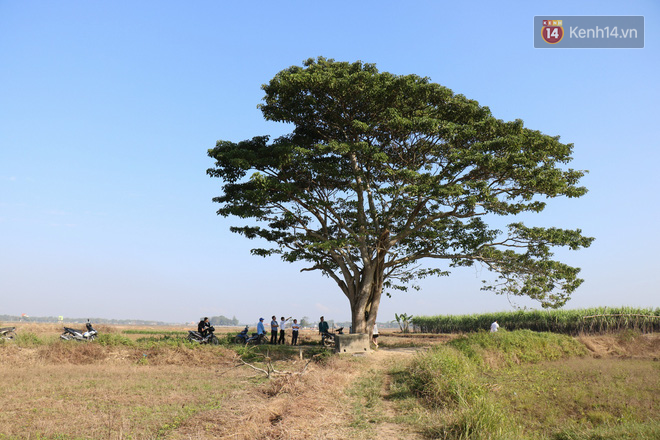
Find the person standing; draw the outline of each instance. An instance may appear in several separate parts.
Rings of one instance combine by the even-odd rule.
[[[290,319],[292,319],[290,317],[286,319],[282,316],[279,325],[279,335],[278,344],[279,344],[285,345],[285,338],[286,322]]]
[[[298,336],[299,332],[300,326],[297,322],[297,319],[294,319],[291,328],[292,326],[292,338],[291,345],[293,346],[297,345]]]
[[[278,323],[275,315],[272,316],[271,325],[271,335],[270,344],[275,345],[277,344],[278,328]]]
[[[491,324],[490,331],[491,332],[497,332],[499,328],[499,323],[498,325],[497,321],[495,321]]]
[[[375,323],[374,323],[372,335],[372,339],[374,344],[376,348],[378,348],[378,344],[377,340],[379,335],[378,332],[377,324]]]
[[[264,323],[263,325],[264,318],[260,318],[259,321],[259,323],[257,325],[257,334],[260,335],[258,336],[265,335],[266,331],[265,333]]]
[[[324,340],[327,333],[328,333],[329,327],[329,326],[326,320],[325,322],[323,315],[322,317],[321,315],[320,320],[318,327],[319,329],[319,335],[320,333],[322,337],[322,341]]]

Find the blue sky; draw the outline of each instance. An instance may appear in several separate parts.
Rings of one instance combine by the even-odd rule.
[[[286,2],[158,1],[0,1],[0,314],[144,319],[187,323],[205,315],[235,316],[245,323],[273,315],[349,320],[349,303],[333,282],[317,273],[299,272],[302,266],[251,256],[249,250],[258,245],[228,231],[239,220],[217,217],[211,198],[221,193],[221,182],[204,174],[214,163],[205,155],[218,139],[237,141],[258,135],[287,133],[289,127],[264,121],[257,107],[264,95],[260,87],[282,69],[316,56],[375,63],[381,71],[425,76],[489,107],[496,117],[506,120],[522,118],[527,126],[575,144],[573,168],[590,171],[582,182],[591,191],[581,199],[551,200],[545,212],[524,219],[528,225],[578,228],[597,239],[588,250],[556,252],[559,259],[582,268],[583,283],[566,307],[619,306],[660,307],[658,262],[659,135],[660,7],[656,1],[513,2],[383,1]],[[645,15],[645,49],[534,49],[532,26],[536,15]],[[493,312],[513,309],[509,299],[479,290],[484,273],[473,268],[457,271],[450,277],[424,280],[419,292],[398,293],[382,301],[378,321],[394,320],[394,312],[418,315]],[[536,307],[535,303],[517,299],[517,306]]]

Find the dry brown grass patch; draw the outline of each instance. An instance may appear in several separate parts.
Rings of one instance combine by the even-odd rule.
[[[345,439],[354,438],[348,428],[348,405],[343,391],[350,382],[361,373],[361,362],[351,358],[333,358],[325,364],[311,364],[303,375],[276,378],[256,387],[244,387],[233,392],[224,403],[223,408],[201,413],[189,419],[178,429],[169,435],[167,439],[206,439],[210,438],[253,439]],[[280,366],[277,369],[293,371],[302,367],[303,363],[299,361]],[[243,371],[254,377],[261,377],[247,367],[242,367]]]
[[[39,360],[55,364],[59,364],[66,363],[76,365],[85,365],[92,364],[104,361],[108,356],[108,350],[105,348],[96,344],[74,341],[68,341],[65,343],[54,343],[42,345],[37,348],[37,355]]]
[[[587,347],[595,357],[612,356],[618,357],[651,358],[660,358],[660,334],[640,334],[630,331],[626,331],[619,333],[593,336],[589,335],[581,335],[577,339]]]

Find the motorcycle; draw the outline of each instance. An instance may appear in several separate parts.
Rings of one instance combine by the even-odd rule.
[[[322,335],[322,345],[326,347],[334,347],[336,344],[335,338],[335,334],[337,334],[342,335],[344,327],[341,327],[334,330],[334,333],[328,332],[324,332]]]
[[[259,334],[255,333],[253,333],[251,337],[246,340],[245,343],[247,345],[257,345],[264,344],[268,343],[268,339],[266,335],[266,333]]]
[[[93,328],[91,323],[88,321],[86,324],[86,330],[78,330],[68,327],[64,327],[64,332],[60,336],[61,339],[66,340],[92,341],[96,338],[98,332]]]
[[[268,341],[265,333],[259,335],[258,333],[254,333],[250,336],[248,336],[249,326],[246,326],[240,333],[235,336],[234,342],[238,344],[253,345],[258,345],[267,343]]]
[[[249,328],[250,327],[246,326],[245,327],[240,333],[235,336],[234,341],[235,343],[240,344],[245,344],[249,338],[248,334]]]
[[[16,336],[15,330],[16,328],[14,327],[3,327],[5,328],[0,328],[0,339],[13,340]]]
[[[207,332],[206,336],[202,336],[201,332],[195,331],[188,331],[188,335],[186,339],[190,342],[203,344],[207,344],[218,345],[220,342],[214,334],[215,328],[211,326],[207,328]]]

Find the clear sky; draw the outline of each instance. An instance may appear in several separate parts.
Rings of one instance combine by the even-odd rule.
[[[206,155],[218,139],[238,141],[258,135],[287,133],[289,127],[264,121],[257,107],[264,95],[260,87],[281,70],[313,56],[375,63],[381,71],[425,76],[489,107],[495,116],[504,120],[523,119],[526,126],[575,144],[573,168],[590,171],[581,182],[591,191],[581,199],[551,200],[545,212],[525,219],[527,225],[579,228],[597,239],[588,250],[556,252],[561,261],[582,268],[583,283],[565,308],[600,306],[660,306],[659,232],[658,225],[660,137],[660,4],[656,1],[556,1],[548,2],[438,1],[191,1],[0,1],[0,314],[158,320],[170,322],[191,322],[202,316],[225,315],[249,323],[270,315],[350,320],[349,303],[332,281],[314,272],[298,272],[303,266],[249,255],[257,244],[228,231],[239,220],[217,216],[211,198],[221,194],[221,180],[208,178],[205,170],[214,164]],[[539,15],[645,15],[645,49],[533,49],[533,17]],[[450,277],[424,280],[420,290],[382,299],[378,321],[394,320],[394,313],[424,315],[511,311],[509,299],[479,290],[484,274],[475,268],[459,270]],[[515,301],[519,306],[536,307],[535,302]]]

